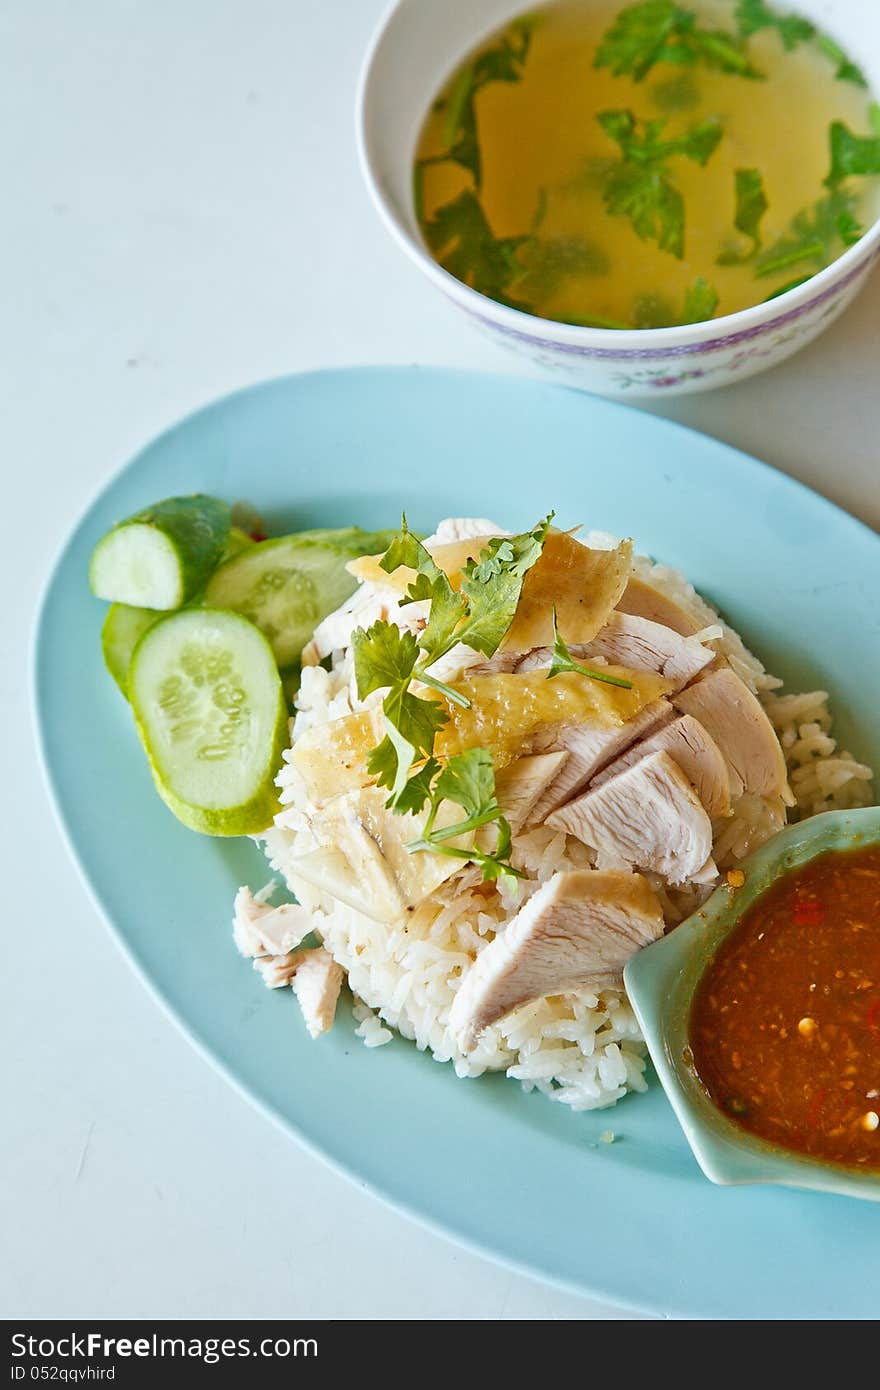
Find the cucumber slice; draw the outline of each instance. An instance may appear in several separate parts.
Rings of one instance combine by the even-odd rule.
[[[226,504],[209,496],[198,494],[188,497],[167,499],[117,524],[94,548],[90,566],[90,584],[97,597],[128,605],[162,611],[177,609],[202,587],[223,556],[230,531],[230,512]]]
[[[206,604],[237,611],[257,625],[271,643],[279,667],[283,669],[298,660],[316,625],[353,593],[358,584],[345,570],[346,561],[361,555],[377,553],[387,548],[396,532],[369,533],[354,527],[336,531],[307,532],[257,543],[219,567],[208,582],[204,598]]]
[[[124,696],[128,699],[128,675],[132,655],[140,639],[148,629],[161,619],[161,615],[152,610],[128,606],[120,603],[113,603],[109,609],[102,630],[101,640],[105,665]]]
[[[255,834],[267,829],[279,806],[274,780],[287,740],[287,710],[280,679],[269,645],[257,628],[236,613],[193,607],[156,623],[140,639],[129,667],[128,688],[133,710],[158,791],[175,815],[187,826],[207,834],[223,836]]]

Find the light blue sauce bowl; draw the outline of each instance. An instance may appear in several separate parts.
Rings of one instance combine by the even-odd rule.
[[[657,1073],[702,1171],[715,1184],[773,1183],[880,1201],[880,1174],[804,1156],[753,1135],[725,1115],[708,1096],[693,1067],[689,1045],[690,1009],[699,981],[725,939],[759,896],[783,874],[828,851],[856,849],[880,844],[880,806],[845,812],[830,812],[788,827],[744,861],[745,883],[737,889],[723,884],[699,910],[667,936],[638,953],[625,967],[625,985]]]

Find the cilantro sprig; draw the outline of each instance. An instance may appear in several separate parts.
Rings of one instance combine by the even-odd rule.
[[[632,682],[598,669],[585,666],[577,662],[573,657],[558,628],[557,612],[554,605],[553,612],[553,634],[554,638],[551,665],[546,679],[551,679],[563,673],[569,672],[580,674],[591,679],[629,690],[633,688]]]
[[[829,136],[831,166],[824,183],[830,188],[835,188],[845,179],[852,176],[867,176],[880,174],[880,134],[861,136],[855,134],[841,121],[834,121],[830,127]]]
[[[792,220],[787,231],[759,255],[755,263],[755,278],[764,278],[805,263],[812,263],[818,270],[832,259],[838,241],[850,246],[861,234],[861,229],[854,215],[855,197],[842,190],[835,190],[811,207],[800,211]],[[795,287],[790,282],[785,288]]]
[[[768,28],[776,29],[786,51],[791,51],[801,43],[811,40],[816,33],[815,26],[809,21],[797,15],[779,13],[770,8],[763,0],[738,0],[735,13],[738,30],[742,37],[747,38],[755,33]]]
[[[707,118],[679,136],[664,138],[666,123],[663,119],[639,121],[630,110],[607,110],[598,114],[597,119],[603,130],[620,147],[621,159],[610,166],[605,175],[603,197],[609,214],[627,216],[637,234],[644,240],[655,240],[660,248],[680,259],[684,257],[685,211],[683,198],[669,175],[668,160],[675,156],[685,157],[704,167],[723,136],[718,120]]]
[[[861,88],[868,88],[868,82],[861,68],[853,62],[839,44],[828,35],[819,33],[816,40],[818,47],[830,60],[836,64],[835,78],[840,81],[844,81]]]
[[[716,259],[719,265],[733,265],[742,264],[753,258],[761,247],[760,223],[769,205],[760,171],[755,168],[738,168],[735,172],[735,203],[734,226],[751,244],[744,249],[727,246]]]
[[[752,65],[742,36],[722,30],[700,27],[696,14],[669,0],[642,0],[623,9],[600,43],[594,58],[595,68],[609,67],[615,76],[629,75],[638,83],[659,63],[690,65],[701,63],[713,69],[753,79],[764,76]]]
[[[455,198],[437,208],[431,219],[423,221],[422,228],[429,247],[445,270],[479,292],[507,306],[527,311],[528,306],[509,293],[517,279],[523,276],[524,268],[518,256],[520,249],[532,240],[531,234],[499,237],[494,233],[476,193],[471,189],[465,189]]]
[[[493,82],[516,83],[522,78],[536,21],[533,17],[525,16],[512,23],[499,39],[459,72],[444,102],[443,137],[446,149],[443,153],[420,160],[417,167],[421,170],[433,164],[451,162],[459,164],[472,175],[475,188],[479,190],[482,183],[482,160],[477,129],[476,98],[482,89]]]
[[[482,868],[483,881],[493,881],[505,876],[523,878],[523,874],[508,862],[512,846],[512,831],[497,799],[492,756],[487,749],[475,748],[450,758],[443,769],[434,759],[410,782],[419,784],[412,789],[406,809],[419,811],[428,801],[429,811],[421,836],[406,846],[410,853],[427,851],[476,863]],[[488,825],[495,825],[497,833],[493,850],[484,850],[476,846],[465,848],[448,843]],[[438,829],[434,828],[438,812],[445,801],[461,807],[465,814],[459,821]]]
[[[368,757],[368,772],[390,793],[387,805],[396,811],[410,810],[422,790],[427,796],[433,772],[426,779],[424,766],[410,777],[416,763],[432,760],[436,735],[449,718],[440,701],[413,692],[414,682],[432,689],[466,709],[468,698],[430,673],[430,667],[460,643],[491,658],[513,621],[526,574],[540,557],[553,513],[530,531],[517,536],[491,538],[477,559],[468,560],[458,592],[405,522],[379,563],[388,574],[404,566],[415,572],[400,603],[429,602],[428,623],[418,636],[382,619],[368,629],[358,628],[352,638],[357,689],[361,700],[378,690],[387,690],[382,703],[384,736]]]

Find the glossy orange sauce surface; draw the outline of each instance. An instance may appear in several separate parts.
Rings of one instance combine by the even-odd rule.
[[[689,1031],[695,1069],[712,1100],[735,1122],[767,1140],[815,1158],[880,1172],[880,846],[852,851],[825,853],[781,879],[754,903],[728,937],[702,977],[693,1001]]]

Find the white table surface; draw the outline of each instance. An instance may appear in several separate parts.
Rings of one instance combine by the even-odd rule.
[[[620,1311],[546,1287],[468,1253],[386,1209],[298,1148],[227,1086],[159,1011],[127,967],[89,903],[61,844],[36,767],[29,711],[28,650],[36,602],[53,555],[87,500],[136,447],[194,406],[262,377],[328,364],[408,361],[518,371],[515,360],[476,337],[392,246],[370,206],[356,167],[352,113],[356,71],[384,0],[2,0],[0,10],[0,169],[4,205],[0,263],[0,462],[5,510],[0,725],[3,731],[2,950],[0,1178],[0,1317],[404,1317],[526,1319],[627,1317]],[[875,526],[880,525],[880,277],[818,343],[775,371],[719,392],[662,404],[663,412],[742,447],[810,484]]]

